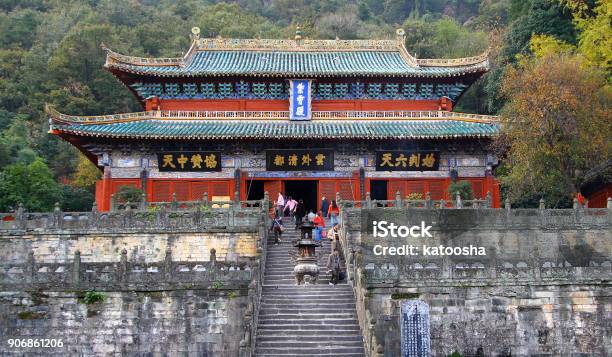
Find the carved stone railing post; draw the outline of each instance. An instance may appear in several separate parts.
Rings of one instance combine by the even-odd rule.
[[[167,204],[163,203],[159,206],[159,210],[157,212],[156,217],[157,225],[161,227],[165,227],[166,226],[167,216],[167,210],[166,205]]]
[[[365,205],[367,209],[371,209],[372,207],[372,203],[371,196],[370,192],[366,192],[366,203]]]
[[[580,208],[580,203],[577,198],[574,198],[573,201],[573,209],[576,210]]]
[[[119,281],[123,284],[127,283],[128,273],[128,267],[127,250],[123,249],[121,252],[119,271]]]
[[[110,198],[110,211],[115,211],[117,209],[116,204],[116,195],[114,194],[112,194]]]
[[[440,207],[438,208],[442,209],[445,209],[446,207],[446,201],[443,199],[442,199],[438,202],[440,202]]]
[[[264,193],[264,197],[262,201],[261,206],[262,212],[263,212],[267,213],[269,208],[269,194],[266,190]]]
[[[56,202],[54,206],[53,213],[53,222],[52,226],[56,228],[57,229],[61,229],[62,221],[62,213],[59,202]]]
[[[428,209],[432,209],[433,207],[433,205],[431,197],[431,193],[428,191],[427,193],[426,191],[425,202],[425,208]]]
[[[206,208],[207,207],[209,206],[209,199],[208,192],[204,192],[203,199],[203,204]]]
[[[235,210],[236,208],[234,204],[232,203],[230,203],[227,214],[228,216],[228,221],[227,223],[230,227],[235,225]]]
[[[612,197],[608,197],[607,202],[607,207],[608,209],[612,209]]]
[[[395,197],[395,207],[398,208],[402,208],[402,200],[400,191],[397,191]]]
[[[90,228],[97,228],[98,226],[99,216],[99,212],[97,202],[94,201],[93,205],[92,203],[92,208],[91,210],[89,224]]]
[[[178,209],[178,204],[176,192],[173,192],[172,196],[171,205],[171,210],[175,210]]]
[[[240,203],[240,196],[239,191],[235,191],[234,194],[234,200],[233,200],[235,205],[238,206]]]
[[[129,200],[126,202],[125,209],[123,215],[123,220],[124,228],[130,228],[132,224],[132,210],[131,203]]]
[[[25,209],[22,203],[19,203],[18,206],[15,216],[16,225],[17,229],[25,229],[27,224],[25,214]]]
[[[81,252],[77,249],[74,253],[73,267],[72,276],[72,282],[75,287],[78,287],[80,284],[80,280]]]
[[[463,204],[461,199],[461,195],[459,191],[456,192],[455,201],[455,206],[458,210],[459,209],[463,208]]]
[[[492,208],[492,196],[490,191],[487,191],[485,198],[486,202],[486,208]]]
[[[511,206],[510,199],[508,198],[506,198],[505,203],[505,209],[509,211],[510,209],[511,211]]]
[[[341,201],[342,201],[341,196],[339,192],[336,192],[335,199],[337,204],[340,205]],[[324,215],[325,217],[325,212]]]
[[[215,248],[211,248],[210,251],[210,257],[209,259],[211,267],[214,267],[216,264],[216,250]]]
[[[140,204],[139,206],[140,210],[145,211],[147,208],[146,194],[142,193],[141,195]]]
[[[539,201],[539,208],[540,210],[544,210],[546,208],[545,206],[545,202],[544,198],[541,198]]]

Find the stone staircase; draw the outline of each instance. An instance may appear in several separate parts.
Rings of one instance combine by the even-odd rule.
[[[262,292],[255,356],[365,356],[361,332],[357,319],[354,296],[351,287],[344,281],[335,286],[329,285],[330,275],[325,267],[331,248],[329,239],[323,239],[325,246],[316,248],[318,252],[322,252],[319,263],[321,273],[316,284],[296,286],[293,271],[294,263],[290,261],[289,250],[298,250],[291,244],[299,235],[299,231],[294,230],[294,226],[287,218],[284,223],[286,228],[280,244],[275,245],[273,235],[269,238],[264,283]]]

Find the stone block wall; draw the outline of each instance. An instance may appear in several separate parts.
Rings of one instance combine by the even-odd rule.
[[[264,262],[262,256],[267,238],[267,216],[258,209],[243,212],[219,211],[220,220],[211,223],[196,212],[178,212],[153,216],[146,212],[118,212],[109,214],[83,213],[20,214],[0,227],[0,318],[0,356],[69,356],[249,356],[254,339]],[[32,346],[46,342],[50,347]],[[92,301],[92,297],[101,297],[102,301]],[[25,346],[15,346],[15,339]]]
[[[0,291],[0,356],[154,356],[239,356],[239,343],[244,335],[244,316],[249,300],[245,290],[218,290],[136,291],[117,291],[104,293],[104,301],[88,304],[83,302],[83,293],[50,291]],[[53,339],[62,341],[62,347],[10,348],[8,339]]]
[[[354,285],[358,302],[358,313],[367,348],[373,356],[400,356],[400,305],[403,300],[420,299],[429,304],[431,348],[434,356],[447,356],[456,351],[465,356],[605,356],[612,348],[611,322],[612,318],[612,211],[604,209],[542,210],[451,209],[447,210],[412,209],[368,209],[347,208],[343,212],[345,254],[350,258],[349,273]],[[404,244],[459,247],[472,245],[486,247],[486,256],[382,256],[373,254],[373,247],[378,244],[388,246],[400,246]],[[432,226],[432,238],[373,238],[370,223],[382,219],[402,224],[415,225],[423,221]]]

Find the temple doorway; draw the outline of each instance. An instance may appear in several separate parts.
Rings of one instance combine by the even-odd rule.
[[[298,201],[301,199],[303,200],[307,212],[311,209],[316,212],[318,206],[317,197],[317,180],[285,180],[284,183],[284,192],[287,197],[291,196],[293,198]]]
[[[387,180],[371,180],[370,183],[370,191],[371,199],[374,200],[388,200],[387,194],[387,190],[388,184]]]
[[[247,180],[246,182],[247,200],[262,200],[264,197],[264,181],[256,180]],[[273,196],[272,199],[274,198]]]

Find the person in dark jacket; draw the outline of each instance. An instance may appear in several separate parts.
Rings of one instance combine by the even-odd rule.
[[[331,279],[328,285],[335,285],[338,283],[340,276],[341,265],[339,253],[338,249],[334,249],[332,253],[328,256],[327,267],[331,274]]]
[[[295,226],[297,230],[302,223],[303,218],[306,214],[305,206],[303,200],[300,199],[295,209],[294,218],[295,216]]]
[[[270,230],[274,235],[275,240],[275,244],[279,244],[281,241],[281,236],[283,232],[284,226],[283,228],[282,217],[277,214],[275,218],[272,220]]]
[[[325,196],[322,197],[321,206],[321,210],[326,217],[329,209],[329,202]]]

